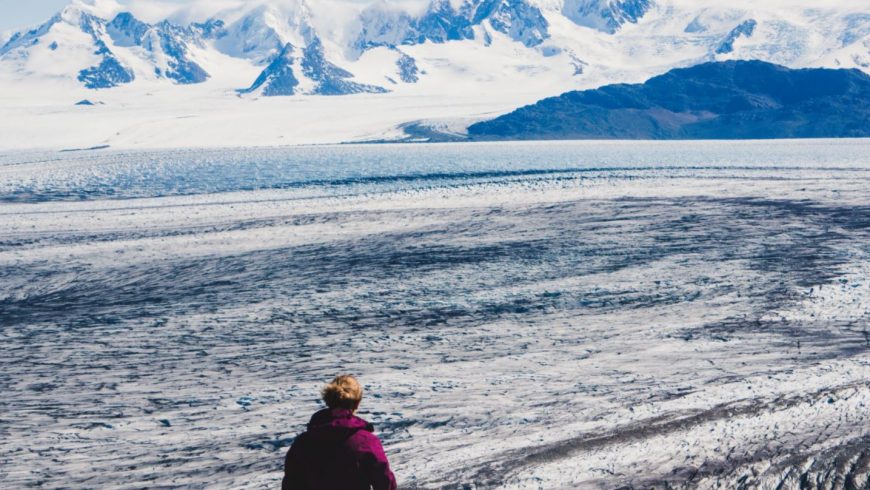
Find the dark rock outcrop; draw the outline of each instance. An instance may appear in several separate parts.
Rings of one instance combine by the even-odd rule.
[[[676,69],[641,84],[608,85],[594,90],[576,91],[543,100],[492,120],[474,124],[468,129],[471,139],[747,139],[833,137],[870,137],[870,76],[856,69],[791,69],[760,61],[728,61],[706,63],[683,69]]]

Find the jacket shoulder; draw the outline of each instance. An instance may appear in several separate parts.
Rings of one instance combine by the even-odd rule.
[[[357,431],[349,438],[349,442],[355,446],[361,448],[380,448],[381,444],[380,439],[371,431],[366,429]]]

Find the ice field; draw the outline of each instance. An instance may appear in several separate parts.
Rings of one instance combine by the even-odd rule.
[[[223,150],[23,152],[0,154],[0,486],[14,488],[277,488],[286,449],[318,406],[317,388],[339,371],[357,374],[367,389],[360,415],[376,424],[402,488],[792,488],[805,481],[826,488],[869,488],[870,464],[870,140],[726,142],[572,142],[429,145],[352,145]]]

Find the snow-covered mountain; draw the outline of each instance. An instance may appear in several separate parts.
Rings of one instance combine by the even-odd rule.
[[[361,15],[360,30],[355,47],[362,50],[376,46],[414,45],[427,42],[442,43],[453,41],[481,39],[487,44],[492,41],[487,29],[504,34],[512,40],[520,42],[527,47],[538,46],[549,37],[548,22],[542,10],[530,0],[466,0],[456,5],[450,0],[433,0],[424,12],[416,16],[389,7],[382,3],[367,8]]]
[[[157,79],[176,84],[207,84],[229,58],[260,71],[246,86],[229,87],[243,94],[280,95],[310,94],[339,95],[363,92],[414,91],[413,85],[429,77],[462,76],[482,82],[511,83],[530,78],[547,78],[568,89],[586,79],[604,82],[639,79],[669,68],[713,60],[755,58],[791,66],[856,67],[870,71],[870,0],[769,2],[760,7],[746,0],[733,2],[674,0],[432,0],[421,9],[410,9],[382,0],[362,7],[355,3],[288,0],[241,2],[227,9],[224,2],[203,18],[178,21],[178,15],[148,23],[137,16],[112,0],[76,0],[42,25],[12,35],[0,48],[0,73],[23,80],[36,77],[74,80],[93,90]],[[478,63],[466,56],[471,52],[487,60]]]
[[[565,0],[562,13],[578,25],[589,27],[612,34],[616,33],[625,23],[638,23],[654,6],[653,0]]]
[[[42,24],[4,35],[0,47],[0,148],[258,145],[419,138],[431,133],[464,134],[471,123],[508,113],[517,107],[572,90],[586,90],[614,83],[639,83],[670,70],[715,61],[756,59],[790,67],[858,68],[870,74],[870,0],[591,0],[188,0],[184,2],[154,2],[146,0],[71,0],[70,4]]]

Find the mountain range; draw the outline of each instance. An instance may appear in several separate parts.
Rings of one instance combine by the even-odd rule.
[[[790,68],[856,69],[870,74],[870,0],[733,0],[727,3],[712,0],[191,0],[181,3],[140,0],[74,0],[41,24],[0,35],[0,149],[37,147],[232,146],[426,139],[433,134],[465,136],[470,126],[555,95],[594,89],[614,84],[637,84],[679,68],[741,60],[759,60]]]
[[[196,20],[171,11],[168,18],[145,21],[112,0],[76,0],[41,25],[13,34],[0,48],[0,72],[18,79],[41,77],[71,79],[90,89],[106,89],[150,79],[178,85],[208,84],[215,74],[240,61],[257,73],[244,86],[226,87],[244,95],[285,96],[302,94],[339,95],[416,90],[411,86],[426,78],[442,79],[445,72],[483,82],[511,83],[511,79],[545,78],[566,89],[589,81],[605,82],[636,81],[671,68],[711,61],[746,58],[761,59],[793,67],[818,66],[870,69],[870,3],[860,1],[796,2],[772,1],[761,7],[754,3],[675,0],[432,0],[417,9],[400,7],[385,1],[363,5],[330,1],[284,0],[240,3],[232,8],[218,8]]]

